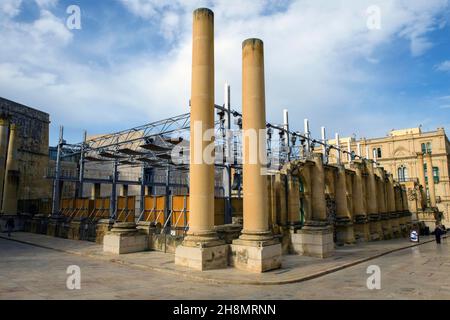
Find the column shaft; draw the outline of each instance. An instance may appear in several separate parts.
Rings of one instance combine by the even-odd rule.
[[[312,169],[311,179],[312,189],[311,193],[312,213],[312,221],[318,221],[327,222],[327,216],[325,194],[325,176],[323,164],[322,157],[316,156],[313,159],[315,165]]]
[[[190,198],[190,216],[188,236],[202,236],[207,237],[213,235],[214,217],[214,162],[205,158],[206,151],[213,138],[204,134],[208,130],[214,130],[214,16],[211,10],[205,9],[194,10],[193,25],[192,79],[190,130]]]
[[[377,202],[377,194],[376,181],[374,173],[374,168],[372,164],[373,163],[367,162],[366,167],[368,175],[367,180],[367,208],[368,214],[376,214],[378,213]]]
[[[347,188],[345,167],[342,165],[340,165],[339,168],[337,175],[336,199],[336,213],[337,217],[345,217],[350,218],[350,211],[348,207],[347,198]]]
[[[265,140],[266,119],[265,106],[264,52],[262,40],[257,39],[246,39],[242,45],[243,54],[242,61],[243,74],[242,85],[243,133],[243,210],[244,222],[242,239],[249,235],[268,234],[268,212],[266,204],[267,194],[267,182],[264,170],[265,166],[266,145]]]
[[[352,194],[353,192],[353,198],[354,214],[355,216],[359,216],[366,215],[363,198],[364,197],[363,188],[363,180],[362,171],[361,167],[359,163],[354,163],[355,176],[354,180],[353,189]]]

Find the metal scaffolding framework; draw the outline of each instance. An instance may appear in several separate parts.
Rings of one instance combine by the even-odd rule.
[[[112,219],[116,219],[116,186],[121,184],[130,185],[141,185],[141,194],[146,186],[165,188],[167,195],[172,187],[185,188],[187,195],[189,188],[188,182],[189,164],[189,145],[190,113],[179,115],[129,129],[88,139],[86,130],[83,134],[83,141],[75,144],[66,143],[63,136],[63,129],[61,125],[54,170],[48,170],[46,177],[53,180],[53,192],[52,215],[60,214],[59,206],[61,182],[75,182],[78,186],[78,197],[83,197],[83,184],[88,183],[112,184],[110,215]],[[232,190],[237,188],[240,197],[240,190],[242,154],[242,113],[230,107],[230,86],[225,84],[225,104],[215,106],[216,113],[215,130],[216,171],[223,175],[222,185],[216,187],[223,191],[225,202],[225,223],[230,223],[232,214],[231,200]],[[334,149],[339,154],[347,154],[349,160],[358,158],[365,159],[359,150],[357,153],[341,148],[338,139],[336,145],[327,144],[325,127],[321,131],[321,139],[313,139],[309,127],[309,121],[305,119],[303,132],[290,130],[288,112],[283,110],[283,124],[266,123],[268,169],[276,172],[288,161],[307,159],[318,148],[322,148],[324,163],[328,163],[330,151]],[[85,168],[87,163],[98,163],[111,167],[111,173],[108,178],[86,177]],[[61,161],[66,158],[75,156],[79,158],[77,173],[64,174],[61,170]],[[136,179],[120,179],[118,167],[141,167],[141,176]],[[156,181],[146,176],[145,171],[149,169],[165,171],[165,181]],[[170,182],[174,172],[182,173],[187,178],[180,182]],[[236,186],[232,184],[232,169],[235,169]]]

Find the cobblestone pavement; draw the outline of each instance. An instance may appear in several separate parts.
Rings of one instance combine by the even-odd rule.
[[[143,269],[81,255],[66,253],[8,240],[0,238],[0,299],[450,299],[450,252],[448,240],[439,246],[433,242],[395,252],[315,279],[297,283],[278,285],[260,285],[214,284],[203,281],[188,280],[184,277],[149,269]],[[81,269],[81,290],[67,290],[66,285],[67,276],[66,271],[69,265],[78,265]],[[367,290],[366,281],[369,276],[366,272],[369,265],[378,265],[381,270],[381,290]]]

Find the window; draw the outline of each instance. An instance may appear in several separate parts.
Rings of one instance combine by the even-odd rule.
[[[439,168],[437,167],[433,167],[433,178],[435,183],[439,183]]]
[[[408,169],[404,166],[403,165],[398,168],[398,178],[399,182],[403,182],[407,181],[408,177]]]
[[[432,151],[432,147],[431,142],[426,142],[428,143],[422,143],[421,146],[422,152],[423,154],[427,153],[431,153]]]
[[[439,183],[440,179],[439,174],[439,168],[437,167],[433,167],[433,177],[434,183]],[[426,164],[424,164],[425,178],[426,183],[428,184],[428,175],[427,168]]]
[[[381,147],[377,147],[379,148],[373,148],[373,153],[372,151],[374,159],[377,159],[382,157],[382,152]]]

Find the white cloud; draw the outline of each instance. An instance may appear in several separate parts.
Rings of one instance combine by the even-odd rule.
[[[445,60],[447,61],[444,61],[439,64],[435,67],[436,70],[444,72],[450,72],[450,60]]]
[[[41,8],[46,8],[55,7],[57,5],[58,1],[59,0],[35,0],[36,4]]]
[[[22,3],[22,0],[2,0],[0,3],[0,16],[5,15],[9,17],[14,17],[20,13],[20,7]]]
[[[436,18],[448,4],[443,0],[419,0],[377,1],[381,9],[381,30],[369,31],[366,25],[366,9],[373,1],[357,0],[338,1],[316,0],[279,1],[275,12],[269,1],[240,1],[231,0],[207,1],[119,0],[132,14],[156,24],[157,32],[171,45],[169,51],[157,54],[145,52],[132,53],[127,59],[109,61],[106,67],[86,59],[78,61],[70,56],[71,45],[83,46],[106,56],[115,54],[115,46],[119,37],[134,37],[134,29],[127,35],[116,35],[114,30],[106,37],[92,43],[73,43],[73,34],[64,27],[64,21],[56,17],[48,10],[42,10],[39,20],[27,24],[10,21],[2,26],[0,32],[0,62],[0,95],[42,108],[51,113],[53,125],[72,124],[99,132],[106,126],[122,129],[146,122],[187,112],[190,89],[190,81],[192,10],[201,6],[211,7],[215,11],[216,56],[216,102],[220,104],[223,99],[223,83],[227,80],[232,84],[232,101],[234,106],[241,106],[241,41],[249,37],[259,37],[265,41],[267,110],[268,119],[273,122],[282,122],[282,108],[288,108],[294,127],[301,129],[303,118],[309,117],[316,126],[324,124],[342,129],[346,135],[356,131],[367,136],[389,127],[399,127],[399,119],[405,123],[404,117],[396,118],[394,113],[389,119],[376,112],[378,93],[372,90],[380,81],[365,69],[384,62],[376,49],[394,42],[398,38],[408,39],[410,46],[410,54],[414,56],[423,54],[433,45],[427,37],[427,33],[443,24]],[[27,43],[27,50],[23,50],[23,43]],[[360,61],[368,61],[367,67]]]

